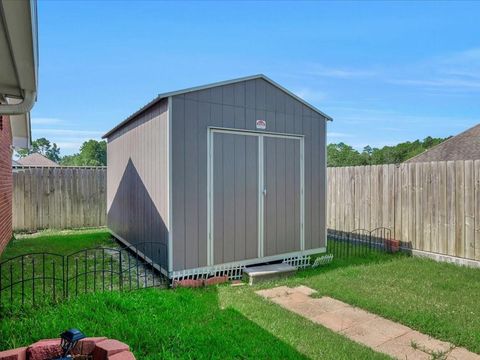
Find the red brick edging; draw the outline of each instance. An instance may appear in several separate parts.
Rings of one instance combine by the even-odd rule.
[[[227,275],[223,276],[217,276],[206,279],[193,279],[175,280],[173,284],[173,287],[186,287],[195,288],[200,287],[220,284],[225,283],[229,281],[229,277]]]
[[[79,341],[73,351],[73,355],[92,355],[94,360],[136,360],[128,345],[116,340],[103,337],[90,337]],[[37,342],[27,347],[18,348],[0,352],[0,360],[45,360],[53,358],[62,354],[60,343],[60,339],[45,339]]]

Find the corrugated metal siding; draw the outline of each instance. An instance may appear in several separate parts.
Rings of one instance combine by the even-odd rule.
[[[146,247],[147,255],[167,270],[167,256],[169,213],[169,205],[168,136],[169,132],[168,117],[168,100],[166,99],[147,111],[139,115],[137,119],[108,137],[107,156],[108,161],[107,176],[107,201],[108,227],[114,232],[131,244],[138,244],[144,242],[154,242],[158,244],[151,248]]]
[[[173,96],[172,111],[172,180],[173,212],[172,216],[173,238],[173,270],[179,270],[207,265],[207,126],[255,130],[256,119],[263,119],[267,121],[267,131],[305,135],[305,249],[322,248],[325,244],[325,119],[298,101],[262,79],[257,79]]]

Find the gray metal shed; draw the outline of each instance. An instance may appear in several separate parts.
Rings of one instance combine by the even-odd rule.
[[[206,276],[214,272],[230,273],[248,265],[279,260],[299,262],[310,254],[324,252],[326,247],[326,123],[331,118],[262,74],[163,94],[162,94],[104,135],[108,142],[107,198],[108,226],[113,235],[123,242],[134,245],[149,241],[156,244],[143,254],[154,261],[162,272],[171,278]]]

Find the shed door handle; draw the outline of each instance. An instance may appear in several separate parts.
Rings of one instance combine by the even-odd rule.
[[[266,196],[267,194],[267,190],[265,186],[263,190],[263,195]]]

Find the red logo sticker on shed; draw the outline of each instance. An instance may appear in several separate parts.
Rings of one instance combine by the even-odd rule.
[[[266,121],[264,120],[256,120],[256,129],[260,129],[265,130],[266,128]]]

